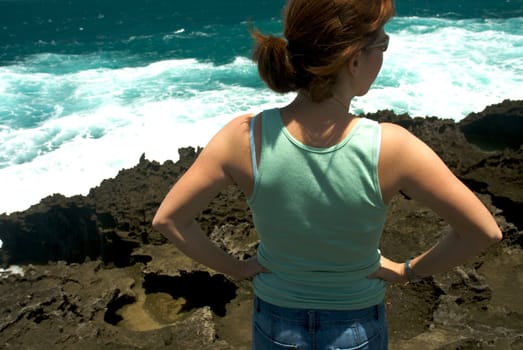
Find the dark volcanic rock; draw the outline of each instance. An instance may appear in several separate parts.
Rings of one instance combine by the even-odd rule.
[[[66,198],[60,195],[56,195],[43,200],[40,204],[33,207],[29,212],[11,214],[8,220],[0,219],[0,235],[3,242],[3,247],[0,251],[3,265],[27,263],[46,263],[50,261],[64,260],[70,262],[83,262],[86,257],[95,258],[101,256],[104,249],[104,237],[101,233],[97,224],[94,206],[80,197]]]
[[[500,104],[488,107],[482,113],[472,113],[460,122],[460,127],[468,141],[486,150],[501,150],[507,147],[517,149],[523,144],[523,107],[519,101],[515,101],[505,100]]]
[[[197,264],[180,253],[150,226],[152,217],[168,190],[193,162],[200,150],[180,149],[180,161],[161,164],[141,158],[135,167],[123,170],[113,179],[105,180],[86,196],[64,197],[60,195],[51,196],[26,211],[0,216],[0,238],[4,244],[0,252],[1,265],[21,264],[24,269],[24,276],[0,274],[0,336],[5,347],[15,349],[37,348],[114,349],[190,349],[194,348],[249,349],[252,292],[249,281],[236,282]],[[504,240],[468,263],[414,285],[390,285],[386,294],[391,349],[523,349],[523,304],[520,297],[523,274],[523,240],[522,232],[523,192],[522,101],[505,101],[456,123],[449,119],[415,118],[386,111],[365,116],[376,120],[400,124],[428,143],[462,180],[474,191],[493,213],[504,233]],[[384,254],[399,261],[425,250],[435,242],[449,229],[439,217],[414,201],[399,196],[392,201],[381,244]],[[197,218],[203,228],[218,245],[239,258],[248,258],[255,253],[258,241],[244,196],[235,186],[223,190]]]
[[[0,239],[4,242],[0,255],[2,265],[33,263],[46,263],[50,261],[83,262],[86,258],[95,259],[101,257],[107,262],[121,267],[130,264],[129,257],[134,248],[147,243],[164,243],[165,239],[158,233],[153,231],[150,224],[153,216],[161,201],[176,179],[183,174],[196,157],[197,151],[192,148],[180,149],[180,161],[176,163],[169,161],[162,165],[147,160],[142,156],[138,164],[130,169],[121,170],[116,178],[104,180],[98,187],[92,189],[87,196],[76,196],[68,198],[58,194],[44,199],[38,204],[23,212],[19,212],[8,215],[0,215]]]

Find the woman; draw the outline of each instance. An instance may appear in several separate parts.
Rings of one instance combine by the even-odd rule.
[[[261,77],[273,91],[282,93],[297,92],[297,97],[286,107],[264,111],[256,116],[244,115],[235,118],[215,135],[191,167],[169,192],[157,212],[152,225],[188,256],[220,272],[238,279],[253,277],[255,297],[253,321],[253,349],[387,349],[387,333],[383,302],[386,282],[413,282],[463,263],[502,237],[492,216],[472,192],[458,180],[430,148],[403,128],[393,124],[376,122],[347,114],[352,98],[366,94],[380,70],[389,39],[383,27],[393,15],[392,0],[290,0],[285,9],[284,39],[253,33],[257,43],[254,53]],[[400,191],[432,209],[450,224],[453,230],[428,251],[406,262],[394,262],[381,255],[378,246],[386,215],[387,204]],[[194,219],[213,197],[229,184],[237,184],[247,197],[260,240],[257,256],[241,262],[222,251],[210,241]]]

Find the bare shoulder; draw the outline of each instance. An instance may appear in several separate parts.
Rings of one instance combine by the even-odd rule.
[[[244,142],[248,136],[250,121],[254,114],[243,114],[238,116],[237,116],[232,119],[220,129],[210,141],[206,147],[228,147],[230,146],[234,148],[238,145],[238,142]]]
[[[232,129],[236,131],[238,131],[238,127],[242,132],[247,126],[247,130],[248,129],[250,121],[254,115],[253,113],[245,113],[247,114],[242,114],[235,117],[230,121],[226,124],[224,128]]]
[[[461,205],[468,205],[475,201],[470,192],[445,163],[427,144],[403,127],[385,122],[382,126],[382,151],[384,155],[379,158],[383,162],[381,170],[383,174],[390,173],[392,177],[391,181],[394,190],[403,192],[421,203],[426,205],[435,210],[446,218]]]
[[[253,115],[251,114],[243,114],[233,118],[222,127],[211,139],[205,148],[212,148],[219,147],[217,148],[227,147],[232,144],[233,146],[237,144],[238,141],[245,137],[245,133],[248,133],[249,129],[249,123]]]
[[[250,122],[253,115],[249,114],[243,114],[233,118],[216,133],[202,151],[195,164],[199,166],[203,164],[206,172],[218,172],[223,176],[229,178],[229,181],[238,182],[239,173],[243,173],[249,166],[249,132]]]
[[[412,169],[412,166],[416,164],[428,162],[441,161],[436,153],[424,142],[408,130],[401,126],[393,123],[381,123],[382,135],[382,147],[381,151],[392,160],[397,167],[403,165],[407,166],[407,169]]]
[[[387,168],[392,167],[396,170],[399,170],[399,167],[406,157],[414,155],[410,152],[415,152],[420,149],[419,144],[422,143],[416,136],[402,126],[392,123],[380,123],[381,129],[381,140],[380,163]]]
[[[400,125],[388,122],[380,123],[382,135],[382,143],[385,143],[385,146],[392,148],[403,146],[410,142],[415,142],[417,138],[409,131]]]

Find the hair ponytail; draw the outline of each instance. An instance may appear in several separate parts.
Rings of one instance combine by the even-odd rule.
[[[332,90],[340,70],[358,52],[375,36],[377,32],[394,14],[393,0],[288,0],[284,16],[283,34],[288,41],[271,36],[266,36],[257,31],[250,29],[257,44],[252,58],[257,62],[260,76],[273,91],[283,93],[300,90],[308,94],[311,100],[318,102],[332,96]]]
[[[283,93],[291,92],[296,90],[295,76],[294,69],[289,61],[286,40],[268,35],[264,35],[256,30],[252,30],[252,35],[255,40],[255,48],[253,54],[253,60],[258,64],[258,71],[261,78],[274,92]]]

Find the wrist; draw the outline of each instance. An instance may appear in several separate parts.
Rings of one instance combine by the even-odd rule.
[[[238,269],[237,273],[233,276],[232,276],[235,280],[239,281],[252,277],[254,268],[252,258],[251,259],[243,260],[237,260],[238,265]]]
[[[406,278],[409,283],[416,283],[421,281],[422,279],[422,277],[418,276],[413,270],[411,264],[411,259],[407,259],[404,263],[404,269]]]

